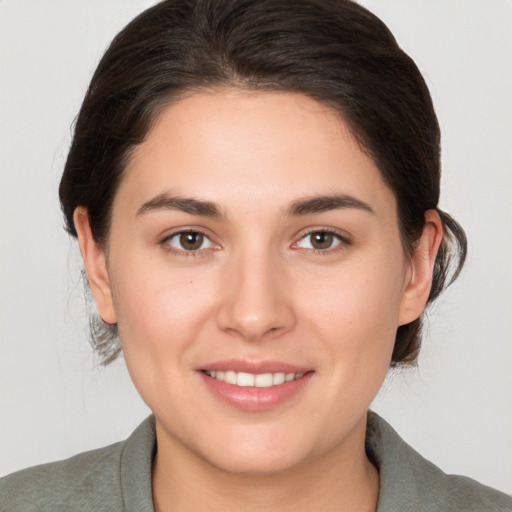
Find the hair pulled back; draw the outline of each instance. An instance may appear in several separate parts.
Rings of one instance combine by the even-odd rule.
[[[340,113],[363,149],[372,158],[397,200],[400,232],[405,250],[410,254],[423,230],[426,210],[437,209],[444,224],[445,237],[436,261],[429,303],[460,273],[466,254],[466,240],[462,228],[448,215],[438,208],[440,189],[440,131],[428,89],[416,65],[400,48],[386,25],[369,11],[349,0],[164,0],[138,16],[115,37],[95,71],[76,121],[74,135],[59,190],[67,231],[77,237],[72,215],[77,206],[87,207],[92,233],[97,243],[105,245],[108,236],[113,200],[133,149],[143,142],[155,118],[164,106],[191,92],[222,87],[303,93]],[[397,329],[392,365],[415,363],[421,340],[421,318]],[[116,328],[93,318],[91,322],[92,341],[106,365],[121,352]]]

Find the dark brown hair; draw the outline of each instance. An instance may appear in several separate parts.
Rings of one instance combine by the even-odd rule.
[[[359,5],[349,0],[165,0],[141,14],[116,36],[97,67],[77,118],[74,135],[60,186],[60,198],[68,232],[74,236],[73,212],[79,205],[87,208],[93,236],[98,243],[104,244],[108,237],[112,203],[132,150],[144,140],[156,116],[165,105],[190,92],[227,86],[251,90],[299,92],[324,103],[341,114],[361,146],[372,158],[396,196],[401,234],[405,250],[410,253],[422,232],[426,210],[437,209],[444,224],[445,238],[437,257],[429,303],[458,276],[466,256],[466,240],[462,228],[448,215],[438,208],[440,188],[440,131],[428,89],[416,65],[400,48],[385,23]],[[415,362],[420,345],[421,318],[398,328],[392,360],[393,365]],[[93,342],[106,364],[118,355],[120,348],[115,326],[108,326],[98,319],[91,324]]]

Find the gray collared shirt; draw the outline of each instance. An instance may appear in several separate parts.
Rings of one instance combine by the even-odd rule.
[[[100,512],[104,511],[153,512],[151,484],[151,468],[156,446],[154,417],[149,416],[126,441],[97,450],[84,453],[63,461],[43,465],[21,471],[0,479],[0,512]],[[375,413],[369,412],[366,445],[368,456],[379,469],[380,481],[378,512],[512,512],[512,497],[482,485],[466,477],[447,475],[408,446],[389,425]]]

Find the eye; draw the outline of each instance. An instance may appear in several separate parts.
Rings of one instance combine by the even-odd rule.
[[[211,240],[207,236],[200,232],[196,231],[182,231],[174,234],[164,240],[165,244],[170,246],[174,249],[181,251],[185,251],[189,252],[213,248],[215,246]]]
[[[342,237],[328,230],[318,230],[305,234],[296,244],[299,248],[317,250],[323,251],[335,248],[344,242],[345,242]]]

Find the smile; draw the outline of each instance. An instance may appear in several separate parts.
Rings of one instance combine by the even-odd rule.
[[[212,378],[223,382],[241,387],[247,387],[266,388],[280,385],[286,382],[294,381],[303,377],[305,373],[288,373],[280,372],[255,374],[243,372],[226,371],[202,370],[205,374]]]

